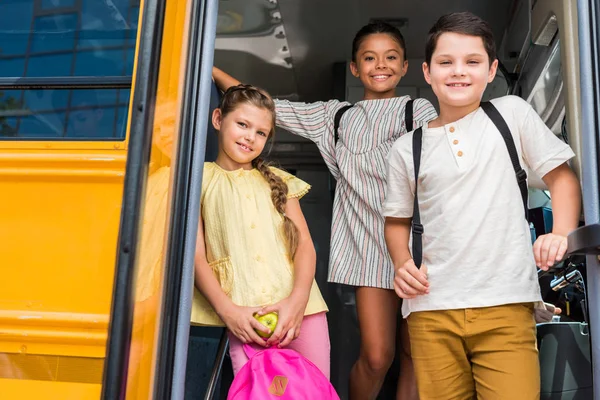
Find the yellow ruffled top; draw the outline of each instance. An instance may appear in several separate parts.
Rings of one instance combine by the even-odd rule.
[[[201,201],[201,215],[203,219],[207,259],[223,290],[235,304],[243,306],[261,306],[273,304],[289,296],[293,287],[293,263],[288,257],[281,227],[283,219],[273,206],[270,187],[258,169],[228,171],[211,162],[204,165]],[[216,326],[225,326],[205,298],[195,288],[191,320],[193,324]],[[301,198],[309,191],[310,185],[292,175],[277,168],[271,167],[272,171],[283,179],[288,186],[288,198]],[[327,307],[314,279],[305,315],[327,311]]]

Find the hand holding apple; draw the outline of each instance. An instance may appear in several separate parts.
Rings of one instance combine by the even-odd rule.
[[[254,314],[254,318],[263,325],[269,329],[268,333],[258,330],[256,330],[257,334],[263,338],[270,338],[274,332],[276,328],[278,321],[278,314],[274,312],[272,312],[262,315]]]
[[[277,313],[278,317],[277,325],[273,333],[266,342],[267,347],[277,344],[279,348],[287,346],[295,339],[299,336],[302,322],[308,299],[308,296],[302,296],[293,294],[288,297],[275,304],[265,307],[258,312],[258,316],[264,316],[270,313]]]
[[[261,308],[259,307],[245,307],[236,305],[232,303],[232,305],[221,316],[221,318],[228,328],[238,339],[244,343],[251,343],[253,342],[261,346],[266,346],[265,340],[260,337],[257,332],[264,334],[269,334],[269,329],[258,321],[254,316]]]

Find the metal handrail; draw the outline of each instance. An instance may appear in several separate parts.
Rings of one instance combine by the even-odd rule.
[[[212,400],[222,371],[222,367],[229,341],[227,333],[227,329],[223,329],[223,332],[220,339],[219,345],[215,359],[215,361],[207,389],[205,395],[204,400]]]

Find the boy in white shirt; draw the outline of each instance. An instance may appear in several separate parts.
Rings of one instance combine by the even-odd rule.
[[[533,312],[534,304],[542,304],[535,265],[545,270],[563,258],[567,247],[567,234],[577,227],[580,211],[580,190],[578,180],[566,163],[574,153],[550,131],[528,103],[516,96],[506,96],[482,105],[481,98],[487,84],[494,79],[498,63],[493,36],[488,24],[471,13],[455,13],[441,17],[429,32],[423,69],[425,77],[439,100],[441,114],[426,126],[402,137],[395,143],[389,156],[388,184],[384,207],[386,243],[395,266],[395,291],[403,300],[403,316],[408,320],[412,355],[421,399],[538,399],[540,389],[539,366]],[[512,161],[501,131],[487,114],[490,107],[497,110],[508,127],[504,130],[513,139],[515,160],[543,179],[551,192],[554,221],[552,233],[539,237],[532,248],[529,227],[523,209],[526,202],[524,175],[516,174],[524,181],[519,184],[514,172],[519,169]],[[422,227],[422,262],[419,269],[412,257],[421,250],[408,250],[413,212],[418,223],[419,210]],[[413,156],[413,140],[422,137],[418,185],[415,187],[415,166]],[[415,188],[418,194],[418,207],[414,207]]]

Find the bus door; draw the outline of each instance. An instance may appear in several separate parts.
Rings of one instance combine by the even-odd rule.
[[[0,2],[0,190],[3,194],[0,203],[0,391],[1,399],[98,399],[100,395],[104,360],[128,139],[126,131],[140,0],[114,0],[107,2],[92,0],[51,1],[41,0],[8,0]]]
[[[102,394],[102,399],[182,399],[183,395],[193,286],[193,266],[208,112],[208,102],[200,100],[210,98],[213,45],[216,20],[216,0],[182,0],[178,1],[145,0],[140,24],[139,45],[131,111],[130,140],[123,195],[123,209],[120,226],[113,297]]]
[[[581,164],[583,188],[583,206],[586,225],[569,235],[569,250],[587,255],[587,277],[593,372],[594,400],[600,399],[600,258],[600,126],[599,114],[600,110],[600,32],[599,28],[600,18],[600,6],[595,0],[579,0],[578,5],[578,11],[581,93],[581,113],[580,117],[582,128],[581,140],[582,144]]]

